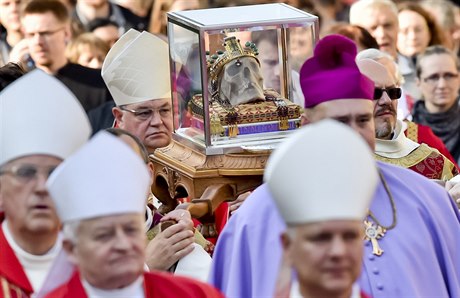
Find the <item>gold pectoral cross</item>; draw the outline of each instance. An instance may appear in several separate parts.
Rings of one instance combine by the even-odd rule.
[[[379,245],[377,240],[382,238],[385,234],[386,230],[380,226],[379,225],[375,225],[371,222],[366,220],[364,221],[365,229],[365,240],[369,240],[371,242],[373,249],[373,254],[378,256],[382,255],[384,251],[381,249]]]

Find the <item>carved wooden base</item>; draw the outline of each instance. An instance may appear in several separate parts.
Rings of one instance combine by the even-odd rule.
[[[194,218],[199,218],[212,215],[215,209],[224,201],[232,201],[239,195],[247,191],[253,190],[262,183],[264,168],[270,152],[258,153],[246,152],[240,153],[208,156],[192,149],[174,140],[168,147],[158,149],[150,157],[154,165],[154,183],[152,187],[152,192],[163,204],[160,212],[168,212],[177,207],[177,198],[190,198],[192,203],[182,206],[189,210]]]

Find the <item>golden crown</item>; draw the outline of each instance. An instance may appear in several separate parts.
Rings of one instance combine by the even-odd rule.
[[[234,36],[224,38],[224,43],[225,51],[219,50],[215,53],[211,55],[207,52],[207,67],[210,81],[216,81],[222,70],[225,65],[231,61],[238,58],[243,57],[253,57],[259,62],[256,56],[258,55],[258,50],[256,46],[253,42],[246,42],[244,49],[241,45],[239,40]]]

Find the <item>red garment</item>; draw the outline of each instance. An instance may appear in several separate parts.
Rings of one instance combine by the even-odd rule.
[[[162,298],[173,297],[220,297],[224,297],[218,290],[207,284],[184,277],[174,276],[170,274],[157,272],[144,272],[144,282],[145,298],[162,297]],[[46,298],[85,298],[87,295],[80,280],[78,271],[76,272],[68,282],[47,295]]]
[[[229,218],[229,206],[227,202],[222,202],[217,208],[214,213],[217,235],[220,235],[227,222]],[[218,237],[219,236],[215,237],[207,237],[206,239],[215,245],[217,243]]]
[[[0,227],[0,298],[8,297],[15,298],[29,297],[33,292],[33,288],[28,279],[20,263],[11,247],[6,239],[2,229]]]
[[[444,181],[448,181],[458,174],[456,166],[436,149],[424,144],[421,144],[415,149],[405,156],[392,158],[383,156],[375,153],[375,158],[380,161],[391,164],[410,169],[430,179],[435,179]]]
[[[455,164],[449,164],[449,161],[443,156],[434,150],[433,152],[424,159],[415,165],[408,167],[410,169],[430,179],[444,180],[445,181],[450,179],[458,174],[458,170]],[[443,175],[449,175],[446,180]]]
[[[428,126],[421,125],[410,121],[406,121],[407,127],[405,134],[407,137],[415,142],[420,144],[424,143],[431,147],[436,149],[454,164],[458,170],[459,168],[455,160],[450,153],[441,139],[440,139],[433,133],[432,129]]]

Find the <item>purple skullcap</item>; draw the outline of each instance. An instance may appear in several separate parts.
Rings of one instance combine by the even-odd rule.
[[[373,100],[374,86],[374,82],[361,73],[355,61],[357,50],[355,43],[350,39],[340,35],[329,35],[319,41],[314,50],[314,55],[304,63],[300,71],[300,83],[305,99],[305,108],[313,107],[323,102],[341,99],[360,99]]]

